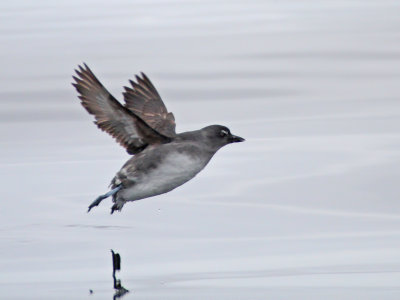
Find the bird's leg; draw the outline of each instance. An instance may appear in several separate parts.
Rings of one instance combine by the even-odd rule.
[[[112,215],[114,211],[121,211],[122,209],[122,208],[126,202],[124,199],[118,198],[120,199],[117,199],[111,209],[111,213]]]
[[[88,208],[88,212],[94,207],[99,205],[101,202],[103,200],[113,195],[119,191],[122,187],[123,186],[117,186],[117,187],[113,189],[105,194],[99,196],[90,204]]]

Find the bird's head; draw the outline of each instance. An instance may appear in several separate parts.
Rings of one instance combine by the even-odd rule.
[[[201,129],[201,132],[205,139],[208,144],[213,148],[218,149],[228,144],[232,143],[241,142],[245,141],[245,139],[241,137],[232,134],[228,128],[224,126],[220,125],[210,125],[212,126],[208,126]]]

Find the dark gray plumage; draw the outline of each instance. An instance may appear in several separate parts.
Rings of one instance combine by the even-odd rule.
[[[211,125],[199,130],[175,134],[175,119],[172,113],[168,112],[162,100],[157,91],[145,74],[141,73],[142,77],[136,76],[136,82],[130,81],[132,87],[125,87],[124,97],[125,105],[117,101],[103,86],[86,64],[75,71],[79,77],[72,76],[76,82],[72,84],[79,93],[79,97],[84,108],[95,117],[95,124],[102,130],[110,134],[126,149],[129,154],[136,154],[127,161],[112,180],[111,185],[111,191],[98,197],[89,207],[89,211],[107,197],[113,196],[112,214],[115,210],[120,211],[125,203],[150,197],[168,192],[190,180],[203,169],[218,150],[229,143],[242,142],[243,138],[231,134],[227,127],[219,125]]]

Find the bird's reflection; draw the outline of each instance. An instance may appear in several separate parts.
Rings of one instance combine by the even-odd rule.
[[[114,300],[122,297],[127,293],[130,291],[128,290],[122,286],[121,281],[121,279],[117,279],[115,273],[116,275],[116,271],[120,271],[121,267],[121,258],[119,254],[114,252],[115,251],[111,250],[112,254],[113,266],[113,279],[115,292],[113,298]]]

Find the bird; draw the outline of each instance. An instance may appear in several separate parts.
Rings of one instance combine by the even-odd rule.
[[[243,142],[244,138],[232,134],[228,127],[221,125],[210,125],[198,130],[176,133],[175,117],[172,112],[168,111],[158,92],[150,80],[143,72],[135,76],[135,80],[129,80],[130,86],[124,86],[123,96],[124,100],[123,104],[111,95],[85,63],[83,63],[76,68],[73,85],[77,91],[81,103],[88,113],[94,116],[94,122],[98,128],[112,136],[132,157],[124,164],[111,181],[108,192],[97,197],[88,207],[88,211],[97,206],[105,199],[112,196],[111,215],[116,211],[120,212],[126,203],[155,196],[169,192],[195,177],[209,162],[216,152],[224,146],[232,143]]]

